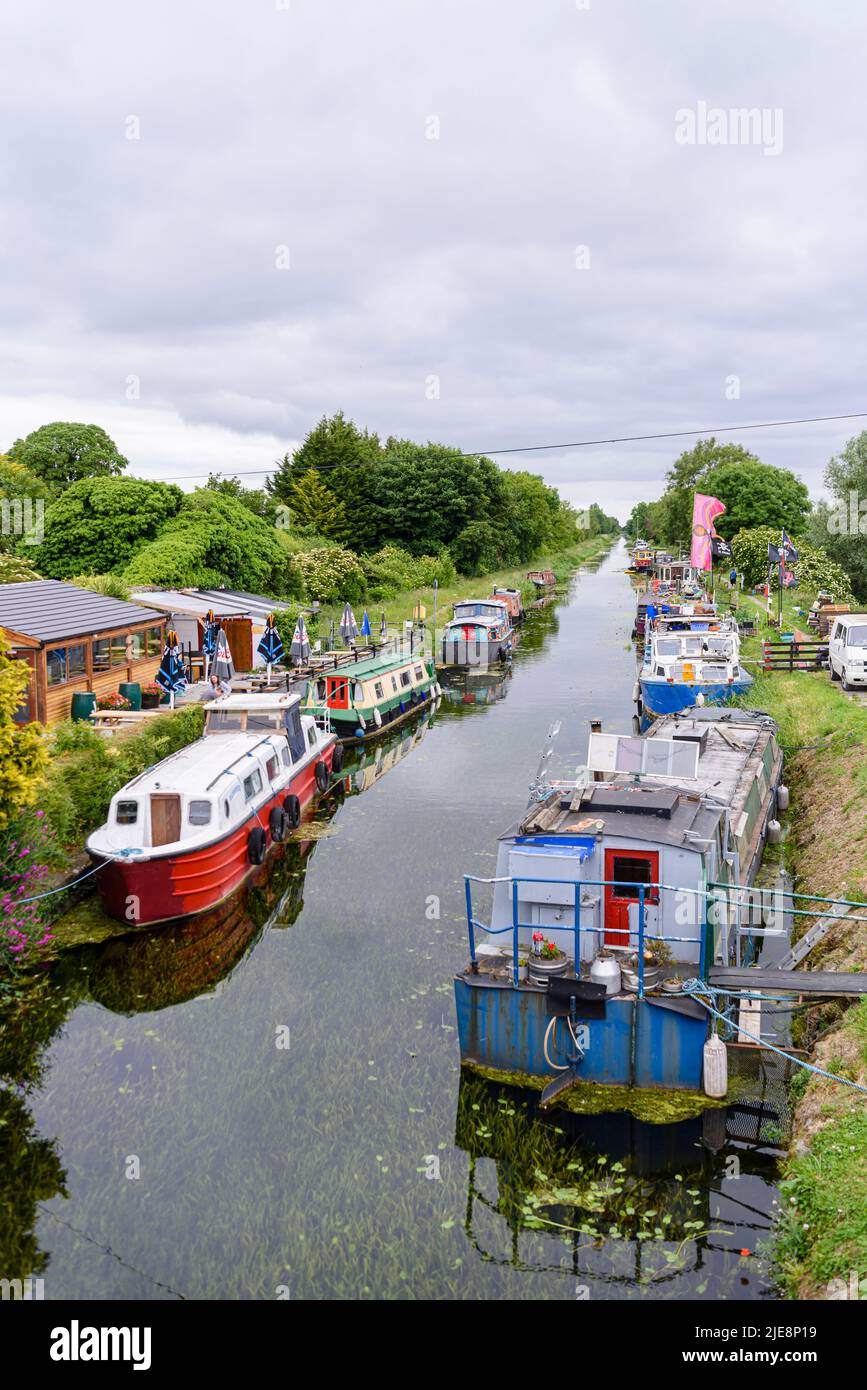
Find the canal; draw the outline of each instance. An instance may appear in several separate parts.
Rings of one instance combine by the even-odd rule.
[[[586,757],[587,721],[598,715],[613,732],[631,732],[635,658],[630,636],[635,602],[621,546],[595,567],[579,572],[562,600],[530,615],[509,676],[452,685],[438,712],[348,767],[344,785],[298,843],[271,857],[263,881],[216,916],[69,951],[4,1051],[19,1066],[20,1091],[5,1093],[5,1259],[44,1276],[46,1298],[178,1299],[371,1298],[752,1298],[774,1296],[760,1252],[775,1197],[773,1144],[733,1138],[723,1110],[675,1123],[651,1124],[623,1112],[597,1116],[561,1111],[539,1118],[523,1094],[460,1074],[451,977],[467,953],[462,874],[492,871],[496,836],[522,810],[551,721],[563,720],[551,767],[562,776]]]

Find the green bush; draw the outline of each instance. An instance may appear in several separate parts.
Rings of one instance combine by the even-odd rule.
[[[296,562],[304,580],[305,591],[308,598],[322,603],[357,602],[363,597],[366,585],[365,573],[356,555],[351,551],[341,548],[334,547],[316,549],[297,555]]]
[[[199,737],[203,731],[204,716],[202,706],[191,705],[149,722],[138,733],[116,740],[105,739],[89,724],[82,722],[59,724],[53,735],[50,764],[36,799],[36,806],[43,811],[54,846],[52,857],[55,863],[62,859],[62,850],[67,847],[80,847],[85,837],[105,821],[112,796],[129,780]]]

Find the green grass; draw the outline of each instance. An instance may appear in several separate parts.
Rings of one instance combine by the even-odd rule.
[[[536,595],[535,586],[525,578],[528,570],[552,569],[559,582],[565,582],[580,564],[603,554],[618,537],[611,535],[598,535],[565,550],[544,555],[517,568],[500,570],[473,578],[458,575],[453,585],[439,588],[437,599],[437,626],[449,620],[453,604],[464,598],[489,596],[494,585],[520,589],[525,602]],[[384,610],[388,626],[392,628],[412,618],[416,605],[421,604],[426,610],[426,623],[433,623],[434,593],[432,586],[404,591],[390,599],[367,604],[374,633],[378,633],[380,615]],[[317,627],[318,636],[327,635],[332,618],[337,628],[342,614],[342,605],[323,605]],[[360,622],[360,612],[355,615]]]

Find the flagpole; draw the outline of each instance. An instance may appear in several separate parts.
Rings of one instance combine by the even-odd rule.
[[[783,583],[784,532],[781,529],[781,537],[780,556],[778,570],[778,629],[781,634],[782,631],[782,605]]]

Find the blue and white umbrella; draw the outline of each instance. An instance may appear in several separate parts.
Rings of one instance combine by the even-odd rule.
[[[303,614],[299,614],[290,648],[290,657],[298,664],[303,664],[310,660],[310,643]]]
[[[275,626],[273,614],[268,614],[266,625],[257,647],[257,652],[265,661],[267,665],[267,680],[270,685],[271,667],[282,659],[284,655],[284,647],[278,631]]]
[[[339,628],[340,633],[343,640],[347,645],[358,636],[358,627],[350,604],[347,602],[345,605]]]
[[[231,653],[224,630],[220,627],[217,635],[213,667],[213,673],[219,683],[221,690],[226,694],[231,688],[231,681],[235,674]]]
[[[364,611],[361,629],[361,635],[367,638],[372,637],[372,628],[367,610],[365,609]]]
[[[170,697],[170,707],[174,709],[174,698],[176,693],[182,691],[187,685],[186,672],[181,655],[177,633],[173,629],[166,632],[166,641],[160,667],[155,677],[155,681]]]
[[[209,610],[206,616],[203,633],[202,648],[204,659],[204,679],[208,680],[209,668],[216,644],[218,629],[213,610]]]

